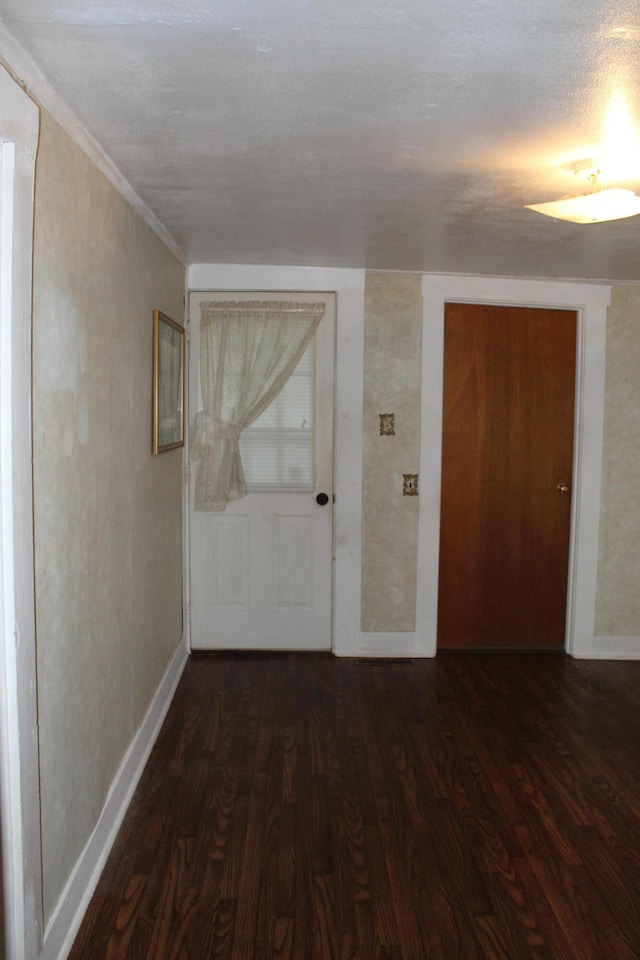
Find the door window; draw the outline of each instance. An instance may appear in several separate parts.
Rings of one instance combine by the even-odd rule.
[[[303,491],[312,490],[314,486],[314,428],[315,358],[315,337],[310,343],[295,370],[280,393],[271,404],[240,436],[241,457],[248,491]]]

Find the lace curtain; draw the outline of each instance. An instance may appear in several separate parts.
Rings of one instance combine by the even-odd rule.
[[[228,501],[239,499],[247,493],[239,446],[239,436],[271,403],[282,389],[301,358],[325,311],[325,304],[272,301],[221,301],[201,303],[200,348],[200,380],[203,408],[196,414],[191,439],[192,458],[197,464],[194,499],[195,509],[201,511],[223,511]]]

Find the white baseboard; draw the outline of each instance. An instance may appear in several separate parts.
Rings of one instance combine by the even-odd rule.
[[[334,655],[340,657],[404,658],[420,658],[431,657],[435,655],[435,649],[433,653],[420,635],[414,632],[403,632],[399,633],[360,633],[350,638],[350,643],[337,644],[334,648]]]
[[[114,841],[167,712],[187,660],[185,645],[182,641],[158,688],[141,726],[132,741],[109,791],[103,810],[92,834],[77,862],[60,898],[45,932],[42,960],[65,960],[69,953]]]
[[[333,652],[337,657],[413,658],[425,658],[436,656],[437,652],[426,640],[416,633],[361,633],[352,638],[350,643],[337,646]],[[588,645],[582,644],[580,649],[571,654],[575,659],[622,660],[640,660],[640,637],[601,637],[594,637]]]
[[[622,660],[640,660],[640,637],[636,636],[616,637],[609,637],[599,636],[593,638],[589,647],[573,653],[574,657],[578,659],[599,659]]]

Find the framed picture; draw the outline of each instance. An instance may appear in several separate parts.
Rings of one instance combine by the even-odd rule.
[[[154,310],[153,367],[153,455],[184,446],[185,352],[185,332],[183,327],[158,310]]]

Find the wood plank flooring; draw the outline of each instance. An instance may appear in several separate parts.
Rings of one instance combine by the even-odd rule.
[[[640,663],[576,661],[557,654],[447,652],[430,661],[362,662],[321,655],[228,655],[191,658],[70,956],[72,960],[411,960],[635,960],[640,957]]]

